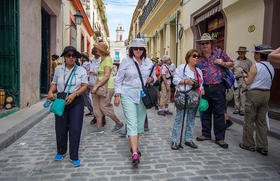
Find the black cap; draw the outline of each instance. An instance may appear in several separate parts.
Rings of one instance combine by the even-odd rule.
[[[61,57],[66,55],[69,51],[73,51],[76,55],[76,58],[81,58],[81,54],[77,51],[75,47],[71,46],[66,46],[64,49],[62,55],[61,53]]]

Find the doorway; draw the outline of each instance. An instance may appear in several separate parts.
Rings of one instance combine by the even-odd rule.
[[[41,33],[42,39],[42,55],[40,73],[40,92],[41,96],[48,93],[48,88],[50,84],[50,64],[51,66],[50,57],[50,15],[42,8],[41,12],[42,18],[42,30],[41,28],[42,35]]]

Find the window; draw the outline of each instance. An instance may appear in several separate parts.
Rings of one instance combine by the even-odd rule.
[[[122,35],[120,35],[120,41],[122,41]]]
[[[70,36],[71,37],[70,41],[70,45],[76,48],[77,44],[76,38],[77,36],[77,31],[75,23],[71,20]]]
[[[92,21],[92,25],[94,28],[95,20],[95,15],[93,11]]]
[[[85,35],[81,34],[81,52],[84,52],[84,47],[85,49],[84,44],[85,44],[84,41],[84,36]]]

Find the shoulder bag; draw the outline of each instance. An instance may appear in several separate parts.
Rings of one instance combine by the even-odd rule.
[[[158,96],[157,91],[154,86],[146,83],[146,85],[145,86],[143,80],[138,64],[134,61],[136,67],[141,81],[142,87],[143,90],[145,94],[142,98],[143,103],[146,108],[149,109],[156,105],[157,103],[157,98]],[[155,63],[149,75],[149,77],[151,76],[156,65]]]
[[[171,76],[167,79],[171,79],[171,85],[170,86],[171,88],[175,88],[176,86],[177,85],[173,84],[173,77],[172,73],[171,73],[169,68],[165,65],[164,65],[167,69],[170,75]]]
[[[51,112],[57,115],[58,116],[62,116],[64,111],[65,105],[65,100],[68,97],[72,81],[74,75],[78,66],[76,66],[71,73],[66,83],[64,90],[65,90],[66,87],[70,78],[71,76],[71,78],[68,88],[67,93],[65,99],[64,98],[56,98],[52,104],[50,108],[50,112]]]
[[[190,90],[186,91],[186,85],[184,85],[185,89],[185,91],[177,91],[176,94],[174,101],[175,103],[175,107],[180,110],[195,108],[196,108],[199,106],[200,98],[199,98],[197,89],[199,86],[200,85],[193,86]],[[198,81],[198,74],[197,69],[195,69],[196,77],[196,81]],[[184,68],[183,74],[185,71],[187,64],[186,64]]]
[[[223,76],[223,83],[226,89],[230,89],[234,84],[235,80],[236,79],[234,75],[229,68],[225,67],[222,67],[224,71]],[[221,49],[220,55],[216,58],[221,58],[223,51]]]

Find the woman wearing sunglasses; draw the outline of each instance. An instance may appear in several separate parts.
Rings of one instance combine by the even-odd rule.
[[[146,47],[145,43],[143,39],[135,39],[130,42],[129,48],[129,56],[123,59],[119,67],[118,73],[115,78],[115,98],[114,102],[115,106],[119,106],[120,102],[121,102],[126,120],[127,128],[127,135],[128,135],[131,148],[132,158],[132,165],[135,166],[140,162],[139,157],[140,159],[141,154],[138,148],[139,136],[142,133],[144,133],[144,124],[146,116],[146,109],[142,101],[144,94],[142,87],[141,81],[136,65],[137,64],[141,73],[143,80],[144,84],[148,83],[152,83],[156,80],[155,71],[150,78],[149,75],[153,68],[153,64],[151,60],[146,57]]]
[[[200,57],[198,51],[194,49],[190,49],[187,53],[185,57],[186,63],[179,66],[176,70],[174,76],[173,81],[177,88],[177,91],[188,91],[192,89],[195,84],[199,88],[197,89],[199,96],[200,94],[204,95],[203,80],[203,75],[201,70],[195,67],[198,62]],[[186,109],[185,112],[187,118],[186,120],[185,141],[185,145],[186,145],[192,148],[198,148],[198,146],[194,143],[192,138],[194,126],[195,126],[195,116],[197,109],[198,108],[194,108],[190,109]],[[177,144],[179,140],[179,138],[181,134],[182,124],[184,115],[184,110],[182,110],[176,109],[176,116],[174,122],[172,134],[172,138],[171,149],[176,150],[180,149],[179,148]]]
[[[83,120],[84,108],[84,104],[83,100],[81,96],[86,90],[88,85],[88,79],[87,75],[86,70],[82,67],[77,66],[75,62],[76,58],[80,58],[81,56],[79,52],[75,48],[71,46],[66,46],[61,56],[65,58],[65,63],[57,67],[56,67],[53,80],[50,89],[48,93],[48,98],[53,101],[56,97],[65,99],[66,105],[63,115],[59,116],[55,115],[55,126],[57,146],[57,154],[54,160],[58,161],[63,159],[67,151],[68,133],[69,133],[70,158],[72,161],[74,167],[80,166],[80,162],[78,156],[79,146]],[[69,93],[69,97],[65,98],[67,93],[70,82],[71,82]],[[72,83],[70,80],[72,75],[73,76]],[[58,92],[56,96],[55,92]]]

